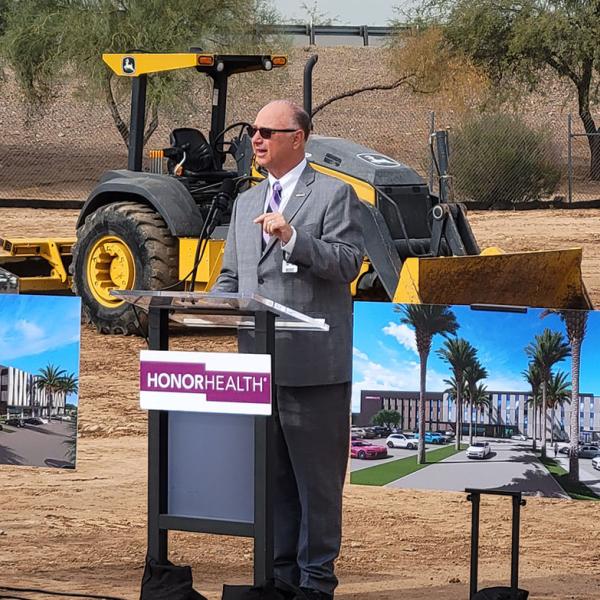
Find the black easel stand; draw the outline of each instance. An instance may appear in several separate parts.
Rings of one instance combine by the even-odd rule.
[[[522,498],[522,493],[498,490],[490,490],[468,488],[464,491],[468,494],[467,498],[472,504],[471,551],[469,600],[527,600],[529,592],[518,587],[519,552],[520,507],[527,503]],[[496,587],[477,590],[478,566],[479,520],[481,494],[508,496],[512,498],[512,537],[511,560],[511,587]]]

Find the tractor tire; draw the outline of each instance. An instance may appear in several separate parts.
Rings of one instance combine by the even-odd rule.
[[[128,289],[160,290],[172,285],[178,281],[178,250],[177,239],[171,235],[162,217],[149,206],[135,202],[121,201],[101,207],[87,217],[84,223],[77,231],[77,240],[73,248],[71,270],[73,292],[81,297],[84,320],[95,325],[99,332],[107,334],[145,334],[147,327],[147,313],[141,309],[134,310],[132,305],[109,295],[111,289]]]

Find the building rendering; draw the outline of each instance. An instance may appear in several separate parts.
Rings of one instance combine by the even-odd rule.
[[[11,416],[28,417],[51,417],[65,414],[66,396],[64,392],[58,391],[51,392],[41,388],[36,383],[39,378],[31,373],[12,367],[0,365],[0,415],[10,418]]]
[[[530,401],[532,395],[524,392],[500,391],[490,391],[491,408],[486,407],[472,411],[472,420],[477,435],[483,435],[493,437],[508,437],[519,432],[533,438],[534,428],[533,407]],[[382,409],[394,410],[401,414],[399,428],[405,431],[417,430],[418,424],[418,415],[417,411],[419,392],[408,391],[362,390],[360,412],[354,415],[353,421],[355,425],[364,426],[371,424],[372,417]],[[446,393],[427,392],[425,409],[426,429],[431,431],[454,429],[456,420],[456,402]],[[594,439],[600,436],[600,397],[584,393],[579,395],[579,410],[580,437],[584,439]],[[571,405],[566,403],[554,409],[554,416],[549,409],[548,414],[549,422],[553,422],[554,435],[562,438],[569,429]],[[464,406],[462,415],[463,427],[466,431],[471,421],[468,406]],[[536,432],[541,438],[541,410],[538,410]]]

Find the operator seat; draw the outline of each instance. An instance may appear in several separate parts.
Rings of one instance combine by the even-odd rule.
[[[216,169],[214,152],[212,148],[202,132],[193,128],[178,128],[173,130],[170,135],[170,142],[171,146],[185,151],[186,155],[186,159],[184,165],[184,170],[198,173],[202,172],[213,171]],[[169,171],[172,172],[179,160],[169,159]]]

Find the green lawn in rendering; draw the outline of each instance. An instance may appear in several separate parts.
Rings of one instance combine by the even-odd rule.
[[[408,457],[390,461],[372,467],[359,470],[351,473],[351,483],[361,485],[382,486],[447,458],[457,453],[453,443],[438,449],[428,451],[426,455],[426,464],[417,464],[417,454]],[[467,449],[467,445],[462,444],[461,450]]]
[[[567,471],[554,460],[550,458],[539,457],[539,459],[558,483],[572,499],[583,500],[600,500],[600,499],[592,490],[582,483],[573,483],[569,480]]]

